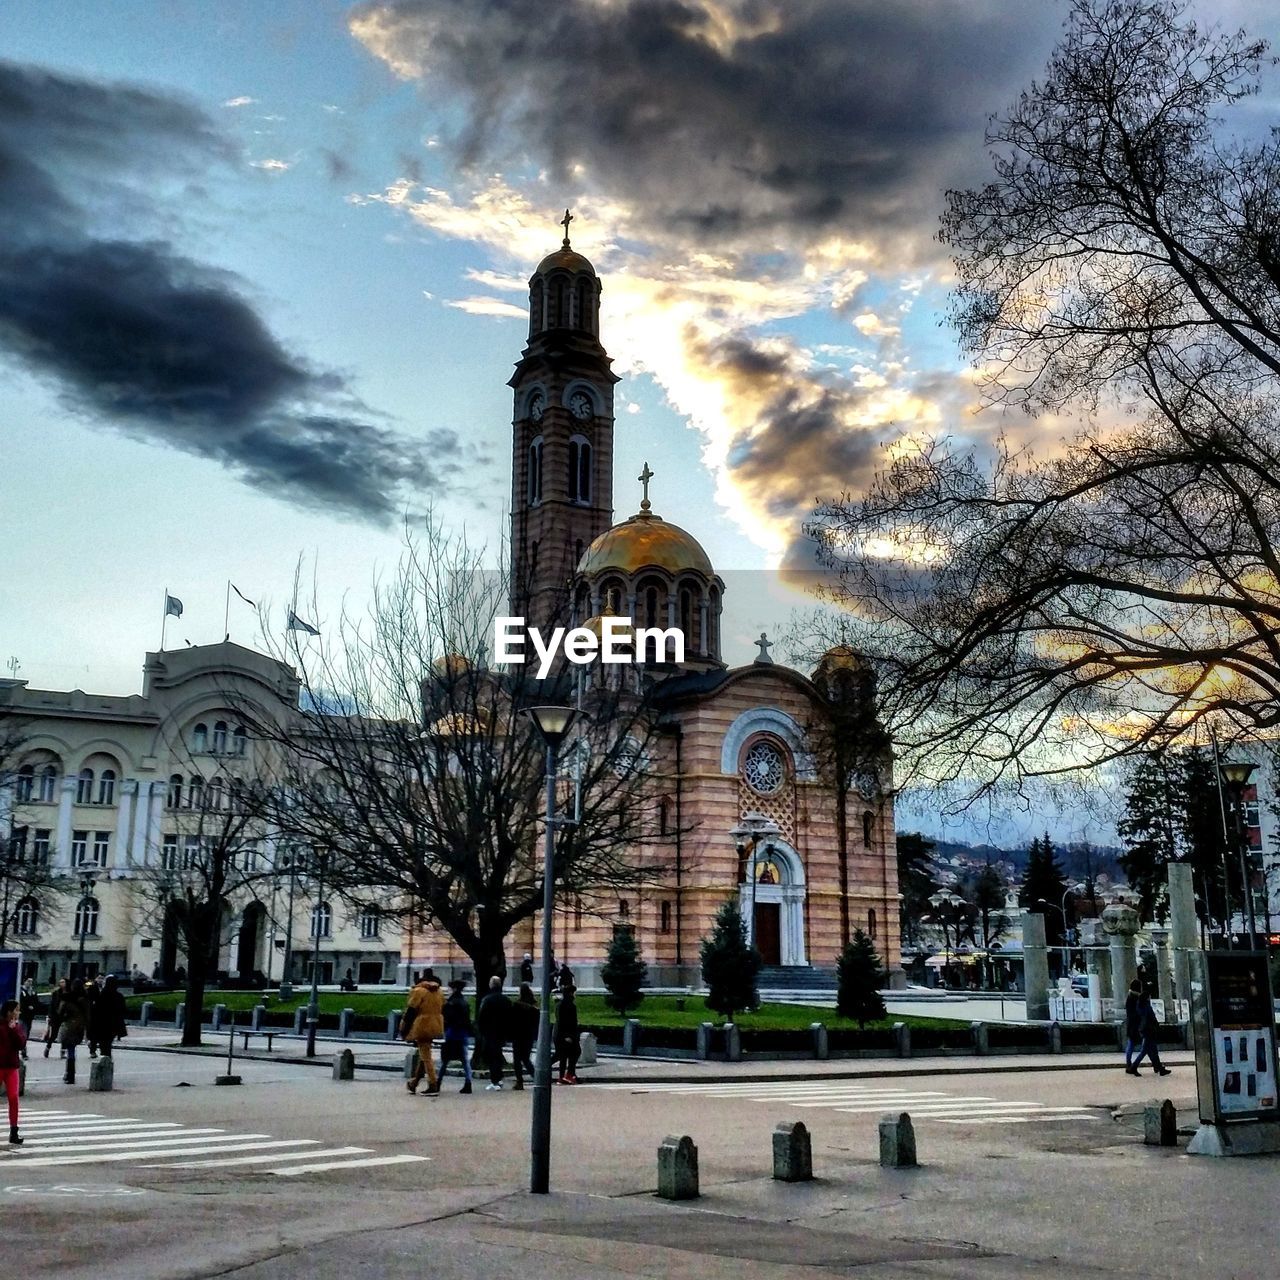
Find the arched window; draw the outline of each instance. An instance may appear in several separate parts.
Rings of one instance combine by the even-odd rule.
[[[18,770],[16,782],[15,797],[15,803],[26,803],[31,801],[33,796],[35,776],[35,765],[24,765]]]
[[[242,779],[234,778],[229,781],[227,796],[227,807],[233,814],[242,812],[244,804],[244,785]]]
[[[25,897],[18,902],[13,918],[15,933],[20,936],[31,936],[37,932],[38,920],[38,907],[36,901],[30,897]]]
[[[660,904],[660,932],[665,934],[671,932],[671,902],[668,900],[662,900]]]
[[[624,922],[628,921],[630,917],[630,903],[626,900],[619,900],[618,907],[618,915],[620,920]]]
[[[196,752],[205,752],[208,748],[208,731],[207,726],[203,723],[197,723],[194,727],[192,733],[192,750]]]
[[[873,841],[873,824],[874,820],[873,815],[870,811],[864,811],[862,817],[863,843],[865,847],[871,848]]]
[[[40,774],[39,795],[40,803],[54,803],[57,784],[57,770],[55,765],[49,764],[42,769]]]
[[[208,785],[206,796],[206,804],[209,811],[214,812],[220,811],[223,807],[224,795],[224,784],[222,778],[213,778]]]
[[[181,807],[183,790],[183,778],[182,774],[174,773],[169,779],[166,803],[167,809],[176,809]]]
[[[98,931],[99,913],[99,904],[96,898],[87,895],[77,904],[74,923],[74,936],[80,937],[96,935]]]
[[[659,800],[658,811],[659,835],[669,835],[670,827],[672,803],[669,797],[664,796]]]
[[[232,753],[237,756],[244,757],[247,752],[247,732],[244,726],[237,726],[233,733],[233,738]]]
[[[581,897],[575,897],[574,904],[574,930],[581,930],[583,923],[583,917],[584,909]]]
[[[368,905],[362,910],[359,921],[359,929],[360,937],[365,940],[377,938],[380,932],[381,920],[381,909],[375,905]]]
[[[552,313],[550,327],[566,327],[568,319],[568,282],[563,277],[553,281],[552,290]]]
[[[713,587],[709,594],[709,605],[707,619],[707,636],[704,651],[713,657],[718,657],[719,651],[719,609],[720,603],[718,591]]]
[[[228,729],[226,722],[220,721],[215,723],[213,732],[212,749],[215,754],[222,754],[226,753]]]
[[[532,506],[542,502],[543,492],[543,439],[540,435],[532,441],[529,447],[528,460],[528,501]]]
[[[110,805],[114,803],[114,789],[116,781],[116,774],[114,770],[106,769],[100,774],[98,789],[97,803],[101,805]]]
[[[84,768],[79,773],[77,781],[76,804],[85,805],[92,803],[93,793],[94,773],[92,769]]]
[[[592,446],[584,437],[575,436],[570,439],[568,475],[568,484],[570,501],[585,505],[590,503],[592,486]]]
[[[578,328],[590,332],[594,332],[592,303],[590,282],[584,278],[579,281],[577,287],[577,313],[576,320]]]
[[[187,808],[199,810],[203,808],[204,802],[204,786],[203,779],[197,775],[192,775],[188,780]]]
[[[644,597],[645,611],[645,626],[654,627],[658,625],[658,592],[656,587],[651,586],[646,589]]]
[[[310,937],[315,938],[327,938],[331,936],[332,918],[332,910],[330,905],[326,900],[315,905],[312,911]]]
[[[877,936],[877,914],[874,908],[870,908],[867,914],[867,934],[870,939],[874,940]]]
[[[530,317],[529,336],[533,336],[544,327],[545,285],[540,279],[530,292]]]
[[[679,597],[679,624],[684,637],[686,652],[695,652],[694,610],[693,593],[687,586],[680,590]]]

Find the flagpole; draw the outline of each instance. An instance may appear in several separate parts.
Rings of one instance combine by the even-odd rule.
[[[229,603],[231,588],[230,580],[228,578],[226,588],[224,610],[224,641],[229,641]]]
[[[168,612],[168,604],[169,594],[166,587],[164,593],[162,608],[162,632],[160,644],[160,652],[164,651]]]

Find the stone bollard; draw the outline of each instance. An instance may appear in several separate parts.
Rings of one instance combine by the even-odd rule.
[[[729,1062],[737,1062],[742,1060],[741,1036],[738,1027],[733,1023],[725,1023],[724,1030],[725,1060]]]
[[[658,1197],[671,1200],[693,1199],[699,1197],[699,1182],[697,1148],[690,1137],[686,1135],[681,1137],[667,1136],[658,1149]]]
[[[344,1049],[334,1055],[332,1070],[332,1078],[336,1081],[354,1081],[355,1060],[353,1051],[349,1049]]]
[[[139,1025],[144,1028],[149,1026],[154,1011],[155,1005],[153,1001],[143,1001],[140,1007]]]
[[[1177,1112],[1172,1100],[1166,1099],[1162,1101],[1153,1100],[1145,1105],[1143,1114],[1144,1130],[1144,1144],[1153,1146],[1172,1147],[1177,1146]]]
[[[22,1059],[19,1063],[19,1084],[18,1091],[19,1097],[25,1096],[25,1090],[27,1070],[27,1059]]]
[[[224,1014],[226,1013],[226,1004],[218,1003],[213,1006],[211,1021],[212,1030],[216,1032],[220,1030]]]
[[[623,1043],[622,1050],[624,1055],[634,1055],[639,1051],[641,1025],[638,1019],[626,1019],[623,1028]]]
[[[987,1025],[980,1021],[973,1021],[970,1025],[971,1043],[976,1055],[985,1055],[989,1053],[989,1039]]]
[[[897,1053],[900,1058],[908,1058],[912,1057],[910,1027],[906,1022],[895,1022],[892,1027],[897,1046]]]
[[[296,1035],[301,1035],[305,1028],[306,1010],[306,1006],[299,1006],[295,1011],[293,1026],[293,1033]]]
[[[917,1152],[913,1125],[909,1113],[901,1112],[883,1115],[879,1122],[879,1161],[882,1167],[897,1168],[917,1167]]]
[[[581,1032],[579,1037],[580,1049],[578,1065],[583,1066],[598,1066],[598,1047],[596,1035],[590,1032]]]
[[[697,1028],[696,1051],[697,1058],[704,1061],[710,1059],[714,1040],[714,1024],[710,1022],[701,1022]]]
[[[175,1005],[175,1028],[179,1030],[183,1029],[185,1022],[185,1015],[186,1009],[185,1002],[180,1002]]]
[[[339,1019],[339,1038],[346,1039],[350,1038],[355,1013],[354,1009],[349,1008],[345,1008],[340,1012]]]
[[[250,1025],[250,1030],[256,1032],[261,1031],[263,1019],[266,1011],[266,1006],[262,1004],[258,1004],[252,1007]]]
[[[113,1088],[114,1065],[112,1058],[104,1056],[91,1061],[88,1089],[92,1092],[110,1092]]]
[[[804,1122],[781,1122],[776,1125],[772,1137],[773,1179],[789,1182],[813,1180],[811,1145],[810,1135]]]
[[[403,1066],[403,1077],[406,1081],[412,1078],[416,1065],[419,1061],[419,1055],[415,1048],[406,1053]]]
[[[399,1026],[403,1011],[401,1010],[392,1010],[387,1013],[386,1033],[388,1039],[394,1041],[399,1039]]]
[[[827,1028],[820,1021],[810,1024],[814,1059],[825,1060],[829,1058],[829,1045]]]
[[[1059,1022],[1053,1021],[1049,1027],[1049,1040],[1050,1052],[1056,1054],[1061,1054],[1063,1051],[1062,1028]]]

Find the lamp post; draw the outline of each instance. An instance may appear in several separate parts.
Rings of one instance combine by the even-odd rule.
[[[1257,950],[1257,935],[1251,879],[1247,862],[1247,834],[1244,822],[1244,789],[1248,784],[1256,766],[1250,761],[1224,761],[1219,766],[1221,776],[1231,790],[1235,812],[1235,835],[1242,879],[1242,896],[1244,900],[1251,950]]]
[[[306,1057],[314,1057],[319,1014],[318,999],[318,982],[321,929],[320,907],[323,901],[323,881],[325,866],[324,854],[317,854],[317,881],[316,904],[313,910],[313,951],[311,992],[307,1020],[308,1026],[306,1050]]]
[[[80,919],[78,960],[77,965],[77,978],[82,984],[84,980],[87,925],[88,923],[86,904],[92,893],[96,882],[96,876],[91,872],[87,872],[80,875],[80,885],[82,892],[79,911]]]
[[[577,714],[574,708],[563,706],[535,706],[526,711],[541,737],[545,750],[545,826],[543,872],[543,902],[541,927],[541,995],[532,1105],[530,1187],[531,1194],[549,1193],[552,1088],[551,1081],[551,967],[554,889],[555,788],[558,752]]]
[[[964,899],[950,890],[936,892],[927,899],[937,912],[944,931],[944,978],[950,963],[950,952],[949,929],[946,917],[943,913],[944,908],[949,909],[955,923],[959,905],[963,903]]]
[[[750,889],[749,941],[755,946],[755,915],[757,870],[756,865],[756,853],[759,845],[765,838],[780,835],[781,829],[775,821],[755,812],[750,812],[729,832],[735,841],[735,850],[742,863],[743,869],[748,878]]]
[[[289,855],[289,888],[283,956],[282,971],[279,992],[280,1000],[290,999],[293,994],[291,978],[292,952],[292,931],[294,912],[294,901],[296,881],[296,847],[291,845]]]

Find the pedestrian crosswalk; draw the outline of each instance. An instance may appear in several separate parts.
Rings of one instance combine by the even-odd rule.
[[[1102,1113],[1086,1106],[1002,1099],[975,1093],[955,1093],[896,1084],[884,1080],[858,1081],[813,1078],[759,1082],[690,1084],[672,1083],[605,1083],[591,1087],[639,1093],[665,1093],[708,1098],[782,1104],[799,1108],[817,1108],[853,1115],[907,1110],[914,1119],[954,1125],[1000,1125],[1070,1121],[1092,1121],[1102,1118]]]
[[[329,1171],[426,1162],[430,1157],[406,1153],[380,1155],[370,1148],[357,1146],[328,1146],[315,1139],[279,1139],[261,1132],[232,1132],[216,1127],[194,1127],[171,1121],[158,1121],[49,1109],[23,1109],[21,1127],[24,1145],[7,1149],[0,1157],[0,1168],[57,1168],[67,1166],[128,1163],[144,1169],[169,1168],[194,1169],[239,1168],[288,1178]]]

